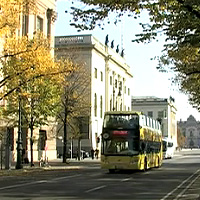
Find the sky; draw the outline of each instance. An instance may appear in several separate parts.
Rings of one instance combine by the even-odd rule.
[[[131,72],[133,75],[133,87],[131,88],[132,96],[155,96],[159,98],[169,98],[170,95],[175,99],[175,103],[177,108],[177,120],[181,120],[186,121],[189,115],[193,115],[196,119],[196,120],[200,121],[200,113],[190,105],[189,105],[187,96],[179,91],[176,85],[171,84],[171,80],[172,74],[168,73],[162,73],[157,70],[156,67],[158,63],[157,60],[150,59],[160,55],[161,55],[163,47],[164,41],[163,36],[160,36],[158,42],[154,41],[150,43],[146,44],[139,43],[141,44],[130,42],[135,38],[134,35],[141,32],[142,28],[138,25],[140,21],[141,22],[146,22],[147,18],[144,13],[142,18],[136,20],[132,18],[124,16],[122,19],[122,22],[115,25],[112,23],[109,24],[105,23],[104,30],[97,27],[92,31],[84,31],[78,32],[74,27],[70,26],[70,20],[73,18],[70,14],[70,7],[77,4],[72,4],[72,0],[57,0],[56,5],[57,9],[58,17],[55,23],[55,36],[75,35],[86,34],[91,34],[104,44],[106,35],[109,34],[109,45],[113,39],[115,48],[119,44],[120,50],[124,49],[126,62],[130,66]],[[112,15],[110,19],[112,22]]]

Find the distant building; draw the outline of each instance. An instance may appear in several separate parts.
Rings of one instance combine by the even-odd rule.
[[[90,116],[88,116],[89,122],[89,127],[88,131],[87,138],[81,140],[81,148],[85,150],[100,148],[99,144],[97,142],[98,137],[101,135],[104,112],[112,110],[131,110],[131,97],[130,93],[131,87],[132,75],[130,71],[130,67],[126,63],[125,59],[118,54],[115,50],[108,46],[108,42],[106,39],[106,44],[103,44],[91,35],[73,35],[69,36],[55,36],[55,54],[57,57],[70,58],[76,63],[84,64],[89,71],[89,76],[91,80],[91,85],[92,86],[88,87],[90,99],[91,109]],[[76,145],[77,141],[70,139],[70,133],[67,138],[69,142],[67,146],[70,147],[70,143]],[[58,149],[62,152],[61,147],[62,143],[60,142]],[[60,136],[62,138],[62,132]]]
[[[182,121],[181,119],[178,123],[178,127],[183,135],[184,135],[186,139],[185,143],[185,147],[194,148],[199,148],[200,146],[200,122],[195,119],[191,114],[187,119],[187,121]]]
[[[140,111],[149,116],[160,121],[161,123],[163,137],[167,137],[173,140],[175,145],[176,147],[177,145],[177,126],[176,113],[177,111],[174,98],[170,97],[171,98],[159,98],[151,96],[145,96],[139,97],[133,96],[132,99],[132,110],[139,111]]]

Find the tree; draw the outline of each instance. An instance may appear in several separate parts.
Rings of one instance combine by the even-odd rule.
[[[145,9],[149,15],[149,22],[144,24],[140,23],[143,29],[142,33],[133,38],[133,42],[149,42],[154,39],[156,39],[158,35],[163,34],[166,39],[163,51],[163,55],[159,58],[160,62],[158,68],[159,70],[163,71],[173,70],[176,76],[175,80],[179,83],[180,90],[188,94],[191,104],[200,110],[200,99],[199,92],[200,84],[199,80],[200,74],[200,30],[199,26],[200,20],[200,0],[155,0],[151,1],[145,0],[137,0],[133,1],[125,0],[110,1],[102,0],[81,0],[79,1],[87,5],[86,7],[77,8],[72,6],[72,13],[74,21],[75,22],[70,24],[80,30],[91,30],[98,26],[103,27],[102,21],[109,17],[109,13],[115,13],[116,17],[114,23],[117,23],[120,17],[127,13],[130,16],[138,19]]]
[[[33,164],[33,131],[35,127],[48,123],[48,117],[55,116],[56,103],[59,99],[60,89],[57,84],[62,78],[61,76],[70,72],[70,64],[67,69],[62,68],[67,64],[66,63],[58,60],[54,60],[52,53],[52,48],[50,47],[49,40],[42,33],[36,32],[32,35],[19,36],[18,31],[21,27],[22,17],[31,14],[37,14],[37,0],[10,0],[8,1],[0,0],[0,7],[1,11],[0,16],[0,31],[1,45],[0,58],[1,66],[0,71],[1,75],[0,86],[0,100],[6,100],[6,106],[1,108],[1,114],[8,119],[8,122],[12,121],[12,125],[16,126],[16,119],[19,111],[18,108],[19,100],[21,105],[23,113],[23,122],[31,131],[30,141],[31,157],[31,164]]]
[[[57,75],[60,73],[65,73],[59,67],[60,64],[54,62],[52,55],[52,50],[50,46],[49,41],[45,36],[37,31],[32,35],[19,36],[18,31],[20,29],[23,15],[37,14],[37,0],[10,0],[8,1],[0,0],[1,9],[0,18],[0,38],[1,42],[0,59],[2,66],[0,69],[1,74],[0,87],[1,94],[0,95],[0,100],[4,99],[8,95],[13,92],[19,87],[26,84],[24,81],[30,82],[34,79],[40,78],[46,76],[50,77],[51,76]],[[20,82],[16,81],[19,77],[27,76],[25,80]],[[5,90],[2,88],[6,88],[11,82],[14,86],[9,90]],[[4,72],[10,67],[7,67],[10,65],[15,66],[8,72]],[[43,55],[47,60],[42,61]],[[34,58],[37,57],[37,59]]]
[[[49,45],[47,40],[41,37],[36,37],[35,39],[29,40],[26,38],[19,38],[17,47],[23,50],[20,44],[24,44],[25,49],[28,45],[30,49],[22,54],[9,57],[3,66],[3,77],[9,77],[12,73],[14,74],[17,70],[17,75],[6,81],[5,86],[6,86],[3,92],[4,98],[6,94],[7,105],[3,113],[5,117],[12,119],[12,122],[16,121],[18,113],[18,106],[19,98],[21,98],[22,103],[22,114],[24,121],[24,126],[28,127],[31,133],[30,136],[31,164],[33,166],[33,132],[34,128],[35,128],[48,123],[49,117],[54,116],[56,112],[57,106],[57,102],[59,101],[60,89],[57,83],[60,81],[62,73],[69,72],[66,70],[65,72],[62,66],[65,64],[60,61],[54,61],[50,53]],[[8,50],[13,50],[17,40],[12,40],[11,44],[7,42]],[[27,43],[19,41],[25,39]],[[69,71],[70,69],[70,65],[67,65]]]
[[[63,132],[63,163],[66,163],[67,147],[67,141],[68,128],[69,126],[72,131],[73,129],[74,136],[80,138],[80,129],[77,128],[78,126],[76,122],[79,117],[87,117],[89,116],[90,106],[90,97],[89,93],[90,89],[90,78],[89,73],[87,70],[86,66],[85,66],[81,64],[76,64],[74,61],[71,72],[70,74],[62,76],[64,77],[62,84],[61,82],[62,92],[62,93],[60,101],[60,109],[58,115],[58,121],[62,122]]]

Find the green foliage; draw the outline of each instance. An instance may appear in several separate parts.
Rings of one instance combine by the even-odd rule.
[[[158,33],[165,36],[166,40],[160,62],[157,68],[161,71],[167,71],[172,69],[177,75],[176,79],[180,86],[180,90],[188,94],[191,103],[200,110],[200,97],[198,93],[200,86],[200,26],[200,0],[155,0],[151,1],[145,0],[136,0],[132,1],[126,0],[116,0],[112,1],[100,0],[79,0],[83,3],[87,5],[85,9],[77,8],[72,8],[73,12],[72,13],[73,17],[75,23],[71,23],[77,28],[82,29],[93,29],[98,26],[102,27],[103,25],[102,21],[109,17],[110,12],[117,15],[114,23],[123,15],[127,13],[135,18],[139,17],[143,10],[148,11],[150,23],[140,24],[143,30],[143,32],[135,36],[132,41],[135,42],[149,42],[152,40],[157,38]]]

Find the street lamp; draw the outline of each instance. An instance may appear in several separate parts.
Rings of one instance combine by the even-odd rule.
[[[18,123],[18,134],[17,149],[17,156],[16,169],[21,169],[23,168],[22,161],[22,126],[21,122],[22,124],[21,119],[21,102],[20,89],[18,89],[19,94],[19,98],[18,113],[18,118],[19,116]]]

